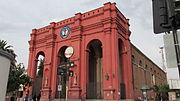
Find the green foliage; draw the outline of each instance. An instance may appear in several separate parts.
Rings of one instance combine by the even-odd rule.
[[[31,86],[31,78],[26,75],[25,73],[25,69],[23,65],[21,64],[23,63],[18,64],[17,65],[15,60],[16,54],[15,55],[14,50],[10,49],[12,47],[11,45],[7,45],[7,42],[3,40],[0,40],[0,49],[1,49],[13,55],[14,57],[14,61],[11,61],[11,65],[10,68],[8,81],[7,88],[7,93],[13,92],[18,90],[20,87],[20,85],[27,86]]]
[[[159,94],[169,93],[168,92],[170,91],[169,86],[170,85],[158,85],[160,86],[154,85],[153,90],[155,92]]]
[[[0,49],[7,50],[11,47],[13,46],[8,45],[10,46],[7,46],[7,42],[3,40],[0,40]]]
[[[5,51],[6,51],[14,56],[15,59],[16,55],[16,53],[15,55],[14,50],[10,49],[12,46],[10,45],[7,46],[7,42],[3,40],[0,40],[0,49],[4,50]]]
[[[41,77],[43,76],[44,63],[44,59],[40,59],[40,63],[38,67],[39,71],[38,71],[37,75]]]
[[[170,91],[169,86],[170,85],[158,85],[160,86],[154,85],[152,89],[153,89],[153,91],[158,95],[156,96],[161,98],[159,99],[167,99],[168,92]]]
[[[14,92],[12,91],[17,91],[20,87],[20,85],[27,86],[31,86],[31,78],[26,75],[25,73],[25,69],[23,65],[21,64],[23,63],[19,63],[19,64],[12,66],[10,68],[9,76],[7,88],[7,93]]]

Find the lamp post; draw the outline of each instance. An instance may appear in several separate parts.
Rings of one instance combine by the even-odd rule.
[[[142,85],[141,89],[142,93],[142,97],[143,101],[148,101],[147,89],[148,91],[149,89],[150,88],[146,85]]]

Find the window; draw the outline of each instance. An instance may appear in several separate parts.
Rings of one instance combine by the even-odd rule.
[[[155,80],[155,76],[156,75],[152,74],[152,79],[151,77],[152,82],[152,85],[155,85],[156,84]]]
[[[142,61],[140,60],[139,62],[139,66],[142,66]]]
[[[146,71],[148,69],[148,65],[146,63],[145,67]]]
[[[132,57],[132,63],[135,63],[135,58],[133,54]]]

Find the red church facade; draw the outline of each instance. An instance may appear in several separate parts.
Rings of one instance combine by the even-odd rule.
[[[134,99],[134,93],[132,75],[131,52],[130,36],[129,25],[129,21],[117,8],[115,3],[105,3],[104,6],[88,12],[82,14],[78,13],[72,17],[59,22],[53,22],[49,25],[45,27],[38,29],[33,29],[31,34],[31,38],[29,42],[30,46],[29,60],[28,69],[28,75],[32,78],[33,82],[33,86],[29,88],[29,92],[30,96],[33,96],[33,87],[36,87],[38,83],[37,84],[36,72],[38,68],[38,56],[40,55],[44,56],[44,66],[43,73],[40,90],[41,96],[41,100],[61,98],[64,98],[65,81],[63,76],[57,75],[57,69],[59,64],[68,61],[64,56],[64,52],[67,47],[70,46],[74,48],[74,53],[70,60],[75,62],[75,67],[70,69],[75,72],[73,77],[69,77],[68,92],[68,99],[108,99],[112,100],[125,99]],[[69,28],[69,33],[63,30],[66,35],[63,37],[61,30],[66,27]],[[62,90],[60,93],[58,90],[58,86],[60,83],[62,86]]]

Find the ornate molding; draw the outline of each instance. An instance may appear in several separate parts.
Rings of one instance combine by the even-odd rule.
[[[35,40],[32,40],[28,41],[29,45],[31,46],[35,44]]]
[[[37,41],[36,39],[35,44],[39,44],[47,42],[46,41],[46,39],[44,38],[38,40]]]
[[[93,29],[100,27],[103,27],[103,23],[101,22],[96,22],[98,23],[94,23],[83,27],[83,31],[85,31]]]
[[[83,31],[83,26],[79,25],[81,26],[76,26],[71,28],[71,32],[82,31]]]
[[[117,26],[117,29],[122,32],[122,33],[127,34],[127,30],[126,29],[123,25],[118,22],[116,22]]]
[[[111,24],[113,20],[113,18],[111,17],[106,17],[108,18],[101,19],[101,22],[104,24]]]
[[[77,34],[79,35],[74,35],[70,38],[71,40],[71,42],[77,41],[81,41],[82,39],[82,34]]]
[[[111,32],[112,28],[110,27],[106,28],[105,27],[103,31],[107,34],[111,34]]]
[[[51,48],[55,46],[55,42],[47,42],[46,44],[46,48]]]
[[[30,47],[29,50],[30,52],[34,51],[34,47]]]
[[[57,35],[55,34],[49,34],[45,36],[45,40],[54,39],[58,38],[57,37]]]

